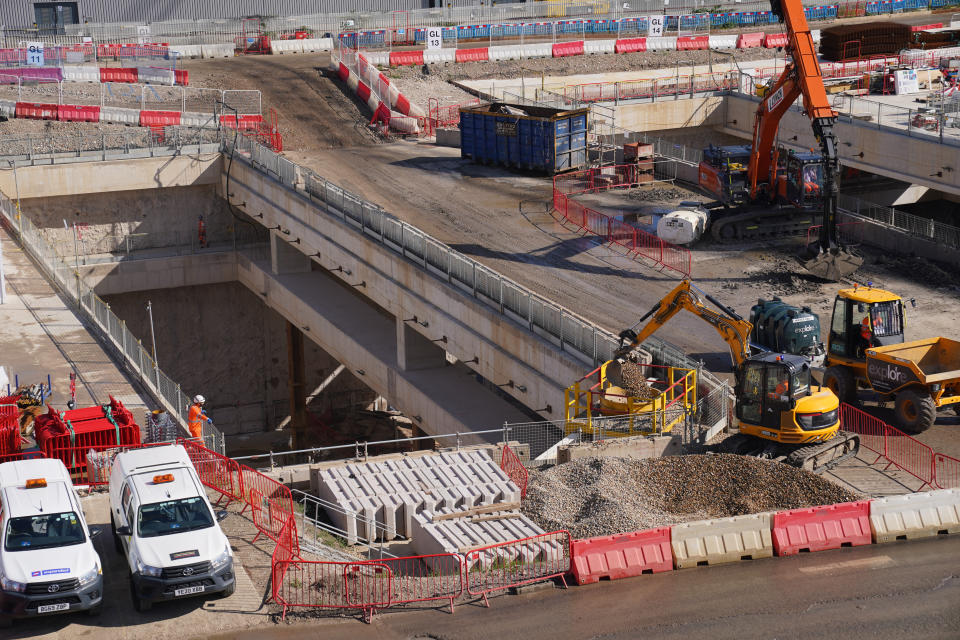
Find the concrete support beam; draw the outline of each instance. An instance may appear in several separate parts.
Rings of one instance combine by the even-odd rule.
[[[441,367],[447,365],[446,352],[437,343],[425,337],[416,331],[402,318],[396,318],[397,330],[397,360],[401,370],[410,371]]]
[[[303,332],[296,326],[288,321],[286,325],[289,376],[290,408],[292,439],[292,446],[294,450],[307,447],[305,438],[306,424],[306,381],[304,351],[304,339]]]
[[[85,282],[99,295],[103,296],[149,290],[225,283],[237,280],[235,252],[205,252],[189,255],[164,255],[159,252],[145,259],[129,259],[112,262],[81,265],[80,270]]]
[[[311,271],[311,259],[292,246],[274,230],[270,235],[271,268],[274,274],[280,275],[294,273],[306,273]]]

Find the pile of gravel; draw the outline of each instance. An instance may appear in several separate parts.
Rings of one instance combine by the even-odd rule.
[[[642,187],[631,189],[626,193],[627,197],[633,200],[649,202],[655,202],[687,199],[691,198],[691,192],[687,190],[671,186],[657,186]]]
[[[625,362],[621,364],[620,375],[620,386],[629,397],[645,400],[649,400],[659,396],[659,392],[648,384],[646,377],[646,368],[631,362]]]
[[[546,530],[568,529],[574,537],[581,538],[615,534],[703,519],[837,503],[859,499],[858,495],[818,476],[785,464],[738,455],[721,454],[717,455],[691,455],[642,460],[625,458],[585,458],[530,474],[527,494],[521,511]]]

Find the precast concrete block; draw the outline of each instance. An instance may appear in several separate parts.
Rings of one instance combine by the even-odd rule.
[[[872,499],[870,503],[870,524],[874,543],[882,543],[960,533],[960,489],[945,489]]]

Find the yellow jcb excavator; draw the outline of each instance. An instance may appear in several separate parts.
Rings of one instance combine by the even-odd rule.
[[[855,455],[859,448],[859,436],[839,431],[839,399],[829,389],[812,385],[809,361],[805,356],[770,352],[751,355],[750,337],[753,325],[709,295],[695,287],[690,280],[684,280],[651,309],[631,328],[620,333],[621,345],[615,357],[620,360],[669,321],[680,311],[685,309],[713,326],[729,346],[734,360],[736,411],[740,433],[724,441],[724,451],[774,459],[815,472]],[[720,312],[707,307],[704,298],[716,306]]]

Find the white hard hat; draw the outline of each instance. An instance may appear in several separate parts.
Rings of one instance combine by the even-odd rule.
[[[204,404],[205,402],[205,398],[201,395],[197,394],[199,395],[194,396],[193,401],[193,403],[198,404]]]

